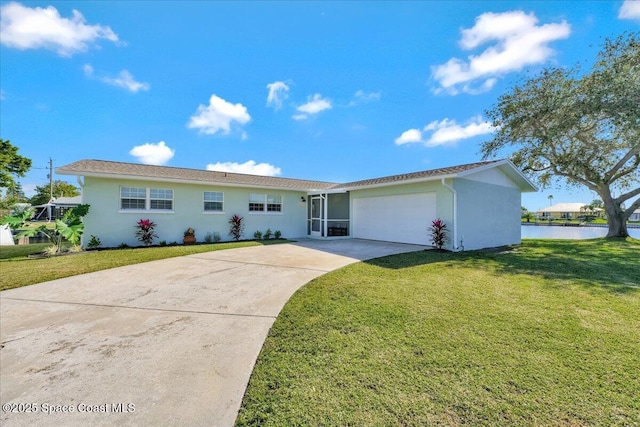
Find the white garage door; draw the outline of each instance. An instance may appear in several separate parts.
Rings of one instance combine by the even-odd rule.
[[[425,245],[429,245],[428,230],[432,222],[436,217],[436,200],[435,193],[420,193],[414,194],[361,198],[353,198],[353,234],[355,238]]]

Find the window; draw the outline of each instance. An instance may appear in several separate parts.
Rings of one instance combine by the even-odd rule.
[[[267,195],[267,211],[270,212],[281,212],[282,210],[282,197],[280,196]]]
[[[163,210],[172,210],[173,206],[173,190],[167,189],[156,189],[150,188],[150,209]]]
[[[173,208],[173,190],[169,189],[164,189],[129,187],[120,187],[120,210],[162,210],[171,211]]]
[[[259,194],[251,193],[249,197],[249,212],[282,212],[282,195],[277,195]]]
[[[223,192],[212,192],[204,191],[204,212],[223,212]]]
[[[139,209],[143,210],[146,209],[146,188],[124,187],[120,188],[121,209]]]

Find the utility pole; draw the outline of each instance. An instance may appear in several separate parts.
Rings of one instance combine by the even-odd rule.
[[[53,162],[51,158],[49,160],[49,179],[50,193],[50,197],[49,201],[50,203],[53,198]]]

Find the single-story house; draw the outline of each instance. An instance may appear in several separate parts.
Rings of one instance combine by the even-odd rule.
[[[633,221],[635,222],[640,221],[640,209],[636,209],[630,216],[629,221]]]
[[[51,221],[62,217],[66,211],[72,209],[80,204],[82,200],[81,196],[68,197],[62,196],[61,197],[55,198],[46,204],[34,206],[35,212],[33,220],[46,220]]]
[[[589,203],[559,203],[537,210],[536,214],[538,218],[547,220],[552,219],[563,219],[567,220],[576,219],[579,217],[584,217],[585,214],[589,212],[584,209]],[[597,212],[602,210],[600,209],[596,209]],[[596,215],[600,213],[596,212]]]
[[[85,236],[96,235],[105,246],[140,245],[135,236],[135,224],[141,219],[149,219],[156,223],[157,241],[181,242],[185,229],[195,228],[197,240],[202,242],[207,232],[218,232],[223,241],[230,240],[228,219],[236,213],[244,218],[246,239],[252,239],[255,231],[280,231],[285,238],[311,237],[324,239],[355,238],[425,245],[430,245],[428,230],[433,220],[440,217],[450,229],[448,250],[475,249],[521,243],[520,227],[521,193],[537,191],[536,187],[508,160],[488,161],[346,183],[336,183],[191,169],[96,160],[81,160],[56,169],[59,175],[75,175],[82,190],[82,203],[90,204],[90,212],[85,218]]]

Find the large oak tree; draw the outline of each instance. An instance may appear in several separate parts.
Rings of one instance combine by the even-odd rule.
[[[589,72],[582,72],[580,65],[570,68],[547,68],[537,76],[518,85],[502,96],[487,114],[496,128],[493,140],[484,143],[481,150],[484,158],[496,157],[504,148],[514,149],[509,158],[520,168],[539,182],[544,189],[558,177],[570,185],[585,186],[599,195],[603,202],[609,225],[607,237],[628,237],[626,222],[633,211],[640,207],[640,101],[640,41],[637,33],[626,33],[614,39],[606,40]]]

